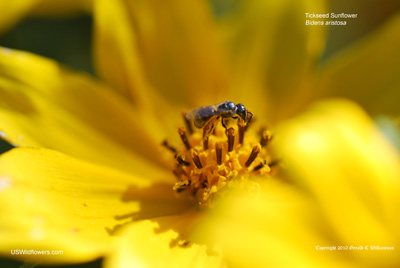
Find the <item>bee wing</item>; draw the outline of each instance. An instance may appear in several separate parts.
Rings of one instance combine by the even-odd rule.
[[[214,105],[210,105],[208,106],[207,106],[196,108],[192,110],[187,113],[186,118],[194,123],[195,127],[200,128],[202,128],[212,117],[216,115],[217,111],[216,106]]]
[[[195,108],[186,113],[186,119],[191,120],[193,120],[195,117],[199,109],[203,108],[201,107],[197,108]]]

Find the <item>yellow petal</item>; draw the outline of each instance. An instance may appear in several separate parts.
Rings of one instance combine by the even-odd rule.
[[[0,17],[0,33],[4,32],[13,26],[23,18],[29,11],[34,4],[35,4],[36,0],[19,0],[13,1],[1,0],[0,3],[0,9],[2,13]]]
[[[131,99],[137,105],[143,105],[143,102],[146,97],[144,95],[148,89],[144,76],[138,53],[137,42],[132,33],[134,32],[124,5],[120,0],[114,1],[100,0],[96,0],[94,4],[94,54],[97,70],[102,78],[117,90],[124,96]]]
[[[164,101],[148,82],[142,64],[140,57],[141,53],[137,39],[134,33],[134,26],[128,13],[127,1],[115,0],[117,1],[96,0],[94,4],[94,54],[97,71],[102,78],[124,97],[130,101],[137,109],[136,113],[138,117],[147,117],[143,122],[145,126],[151,129],[153,134],[159,134],[157,138],[158,144],[166,136],[164,131],[174,124],[165,124],[165,122],[173,122],[174,118],[182,118],[178,116],[181,112],[178,107],[172,107],[166,103]],[[176,133],[176,127],[173,131],[169,129],[170,133]]]
[[[110,83],[121,89],[124,93],[131,92],[135,103],[139,102],[143,97],[141,91],[150,91],[144,80],[148,80],[154,88],[163,92],[166,98],[174,102],[189,103],[193,106],[204,104],[214,103],[223,97],[222,93],[226,88],[226,80],[225,67],[221,58],[222,54],[213,25],[210,9],[205,1],[188,2],[175,0],[166,2],[154,1],[105,1],[100,0],[96,2],[95,15],[95,23],[96,37],[95,41],[96,57],[100,74]]]
[[[385,141],[362,110],[355,105],[345,101],[335,101],[321,104],[308,113],[293,120],[276,131],[276,139],[286,163],[286,171],[290,173],[291,184],[281,182],[273,178],[261,183],[260,194],[256,196],[246,193],[234,192],[199,225],[198,235],[210,243],[219,244],[229,267],[399,267],[397,248],[400,244],[400,234],[398,228],[400,221],[398,213],[400,207],[399,188],[399,156]],[[374,250],[371,246],[392,247],[392,250]]]
[[[31,146],[55,149],[83,159],[146,175],[149,178],[159,178],[165,175],[164,171],[154,164],[159,158],[159,144],[165,134],[160,129],[149,129],[147,119],[139,116],[137,111],[125,100],[116,95],[113,91],[82,73],[75,73],[60,66],[53,61],[26,53],[1,48],[0,55],[0,128],[3,138],[19,146]]]
[[[221,254],[203,244],[198,244],[188,239],[188,233],[181,231],[189,229],[188,227],[192,222],[194,215],[190,213],[177,216],[166,217],[143,221],[126,226],[121,232],[116,251],[110,257],[106,259],[106,267],[165,267],[174,267],[178,268],[185,267],[189,268],[196,267],[222,267]]]
[[[334,56],[326,65],[323,69],[315,90],[317,95],[339,96],[350,98],[363,105],[372,114],[387,113],[398,116],[400,111],[398,101],[400,98],[400,81],[399,77],[400,69],[400,52],[398,48],[400,45],[400,39],[399,35],[400,27],[400,15],[396,15],[380,28],[369,36]]]
[[[400,206],[400,198],[398,194],[400,189],[400,159],[398,153],[384,138],[374,124],[360,108],[351,102],[338,100],[318,104],[308,112],[290,122],[279,132],[281,136],[280,144],[287,161],[288,170],[292,175],[293,182],[311,192],[322,209],[324,218],[328,220],[335,233],[335,239],[343,245],[362,245],[393,246],[397,249],[400,244],[400,232],[398,228],[400,221],[398,213]],[[361,254],[359,261],[366,264],[370,261],[379,266],[379,254]],[[386,261],[389,263],[395,260],[392,252],[387,252]]]
[[[243,2],[236,14],[227,17],[222,23],[222,30],[226,36],[230,52],[233,69],[231,74],[233,95],[254,110],[256,114],[262,114],[272,120],[276,120],[280,117],[290,114],[304,101],[312,94],[309,83],[315,70],[318,58],[323,51],[326,27],[309,26],[305,25],[306,18],[304,13],[324,13],[326,9],[323,1],[293,1],[289,0],[283,1],[267,1],[253,0]]]
[[[0,202],[2,206],[0,217],[0,248],[1,254],[9,257],[43,263],[63,263],[88,261],[102,256],[111,250],[109,245],[111,241],[110,234],[116,226],[127,221],[126,218],[118,219],[118,216],[141,211],[139,201],[125,202],[122,198],[129,185],[142,188],[150,184],[145,178],[140,178],[107,168],[91,164],[72,158],[51,150],[22,148],[16,148],[0,157]],[[56,255],[10,255],[10,249],[58,250],[62,250],[64,254]]]
[[[214,243],[220,246],[228,267],[348,267],[344,262],[345,256],[339,252],[317,252],[317,246],[327,246],[336,245],[330,238],[331,234],[324,236],[319,232],[324,229],[325,220],[318,217],[318,211],[313,205],[312,200],[293,187],[272,179],[261,184],[261,191],[259,195],[255,196],[248,193],[234,192],[218,206],[211,213],[200,226],[198,230],[198,235],[210,243]]]

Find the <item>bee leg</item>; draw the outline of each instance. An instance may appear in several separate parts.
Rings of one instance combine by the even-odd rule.
[[[222,125],[225,129],[225,133],[228,137],[228,128],[225,122],[228,121],[230,119],[228,118],[225,119],[226,121],[224,121],[224,117],[223,119],[222,117],[221,122]]]
[[[221,123],[222,125],[225,129],[227,132],[227,126],[225,124],[224,118],[221,118]]]
[[[240,119],[242,118],[238,116],[234,116],[231,118],[237,120],[238,126],[239,124],[241,125],[244,123],[240,123],[244,120]]]
[[[211,135],[214,130],[216,126],[215,122],[211,121],[207,123],[206,123],[203,128],[203,140],[209,139],[208,138],[208,136]]]
[[[246,124],[248,125],[250,122],[253,116],[253,113],[252,113],[248,111],[248,115],[249,113],[248,118]]]
[[[252,119],[253,115],[253,113],[249,112],[248,113],[248,117],[246,121],[246,131]]]
[[[231,118],[239,121],[240,119],[240,117],[238,116],[234,116]]]

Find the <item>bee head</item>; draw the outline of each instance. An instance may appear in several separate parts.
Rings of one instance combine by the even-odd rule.
[[[248,117],[248,113],[244,105],[240,103],[236,105],[236,114],[240,117],[246,122]]]

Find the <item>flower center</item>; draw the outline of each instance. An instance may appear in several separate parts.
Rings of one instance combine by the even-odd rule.
[[[186,128],[182,127],[177,131],[183,143],[176,148],[172,146],[166,141],[163,142],[164,147],[173,152],[176,163],[173,173],[178,180],[173,187],[173,190],[180,194],[186,194],[198,203],[199,207],[211,207],[216,199],[223,195],[225,191],[235,184],[251,186],[252,190],[256,189],[258,184],[252,180],[250,175],[252,174],[256,177],[269,176],[271,168],[279,162],[271,160],[271,156],[266,149],[268,143],[272,138],[271,132],[267,130],[261,130],[258,135],[251,131],[247,130],[248,126],[243,121],[233,119],[229,120],[227,128],[222,127],[218,118],[215,126],[211,134],[205,137],[200,131],[194,131],[190,122],[186,120]],[[237,125],[233,125],[236,121]],[[203,129],[204,132],[209,131]]]

